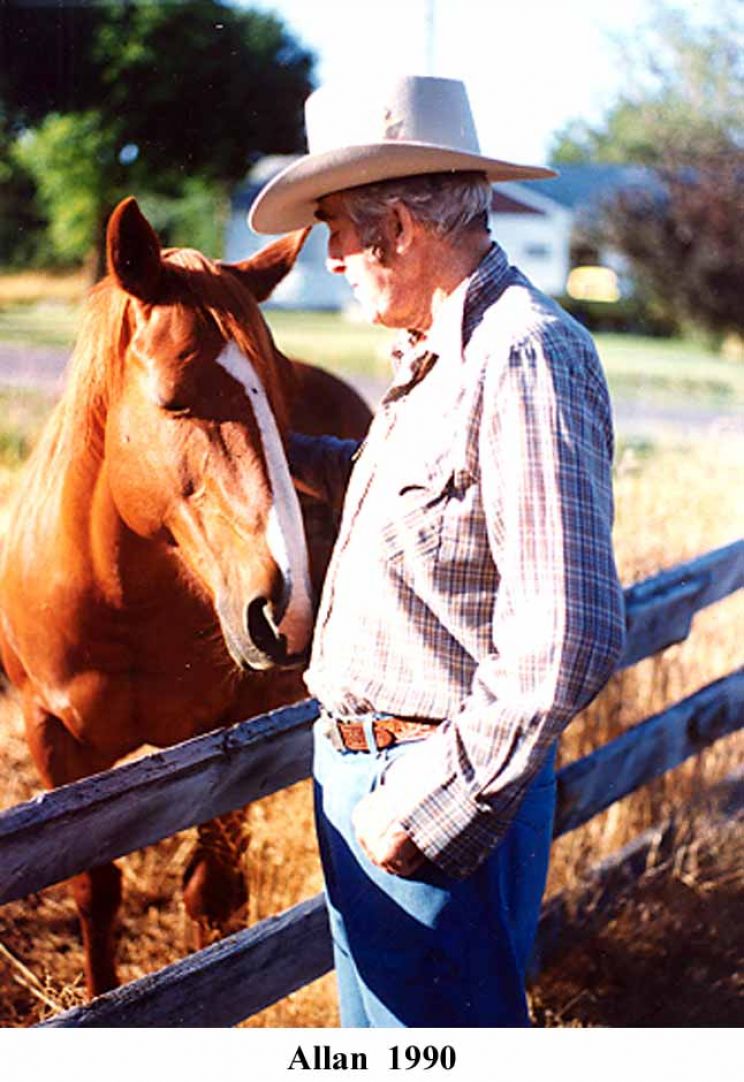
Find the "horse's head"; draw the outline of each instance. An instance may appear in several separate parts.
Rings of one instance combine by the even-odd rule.
[[[282,392],[272,340],[257,306],[292,266],[305,234],[291,234],[240,265],[217,264],[190,250],[162,251],[157,237],[132,198],[118,205],[109,223],[107,240],[110,275],[127,296],[115,391],[109,393],[105,441],[105,464],[108,483],[118,514],[135,534],[158,542],[176,554],[191,589],[209,595],[230,653],[239,666],[260,669],[290,662],[305,653],[311,633],[312,614],[306,548],[299,506],[286,462],[281,435],[285,422]]]

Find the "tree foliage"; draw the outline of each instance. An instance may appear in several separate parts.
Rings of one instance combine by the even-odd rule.
[[[716,338],[731,333],[744,336],[744,230],[744,162],[740,153],[713,156],[692,166],[679,161],[659,170],[660,189],[619,192],[605,207],[602,227],[604,240],[623,252],[630,263],[638,284],[660,310],[681,321],[700,326]]]
[[[210,186],[214,202],[244,176],[250,162],[262,153],[288,153],[302,148],[302,106],[311,88],[312,55],[299,46],[276,16],[249,10],[239,10],[214,0],[180,0],[174,3],[133,0],[111,3],[28,4],[27,0],[7,0],[0,8],[0,111],[18,142],[14,161],[35,179],[41,205],[50,222],[50,239],[59,255],[77,259],[84,247],[94,245],[101,231],[101,219],[126,190],[160,199],[160,207],[189,194],[194,207],[195,182],[202,193]]]
[[[739,0],[718,0],[712,22],[698,26],[689,15],[658,1],[649,25],[634,32],[633,38],[617,41],[617,66],[624,73],[625,87],[601,123],[594,125],[575,118],[555,135],[550,157],[555,164],[574,162],[610,162],[663,165],[671,152],[680,159],[699,159],[744,147],[744,99],[741,89],[744,84],[744,8]]]
[[[64,261],[75,261],[86,255],[108,205],[107,198],[119,194],[114,177],[116,154],[111,136],[96,110],[81,113],[49,114],[38,127],[27,131],[16,142],[13,155],[35,180],[40,202],[50,219],[48,238],[56,254]]]
[[[36,205],[34,181],[13,154],[14,136],[0,111],[0,264],[12,254],[17,265],[27,266],[36,264],[42,254],[44,222]]]
[[[611,245],[627,257],[641,298],[675,322],[695,324],[715,336],[744,332],[744,230],[744,46],[744,6],[737,0],[718,0],[713,21],[701,26],[676,9],[658,3],[651,29],[623,45],[627,86],[600,126],[592,127],[580,121],[571,122],[556,138],[551,159],[556,162],[621,162],[648,165],[653,171],[649,185],[622,191],[603,203],[601,216],[594,226],[598,246]]]

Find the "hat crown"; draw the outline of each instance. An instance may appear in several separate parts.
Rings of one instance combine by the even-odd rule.
[[[315,91],[306,101],[306,124],[309,152],[284,168],[262,188],[249,211],[249,223],[256,232],[272,234],[313,225],[317,220],[318,201],[330,193],[390,179],[444,172],[481,172],[491,181],[526,179],[556,175],[549,169],[510,162],[482,155],[464,83],[459,80],[413,75],[376,79],[374,87],[366,90],[359,81],[338,85],[328,84]]]
[[[412,143],[448,147],[468,153],[480,154],[480,147],[465,86],[461,81],[425,76],[403,76],[386,85],[378,86],[363,94],[355,87],[327,84],[315,91],[306,101],[305,112],[308,147],[311,154],[323,153],[344,147],[394,143]]]

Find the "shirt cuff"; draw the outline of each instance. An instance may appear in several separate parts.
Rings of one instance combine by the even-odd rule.
[[[486,859],[505,834],[511,822],[511,818],[503,818],[476,802],[460,778],[453,776],[424,798],[412,809],[398,816],[400,823],[423,854],[446,874],[457,879],[466,878]]]
[[[486,859],[508,830],[519,801],[518,795],[511,786],[495,798],[481,799],[462,772],[452,768],[452,746],[454,734],[448,730],[452,723],[445,722],[432,736],[409,747],[405,753],[394,759],[383,773],[381,781],[383,793],[387,790],[391,817],[398,821],[424,855],[444,873],[456,879],[466,878]]]

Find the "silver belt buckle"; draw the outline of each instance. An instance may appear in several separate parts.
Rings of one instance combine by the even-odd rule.
[[[335,720],[331,716],[322,711],[320,719],[322,735],[328,739],[335,751],[341,751],[345,750],[345,746],[343,742]]]

